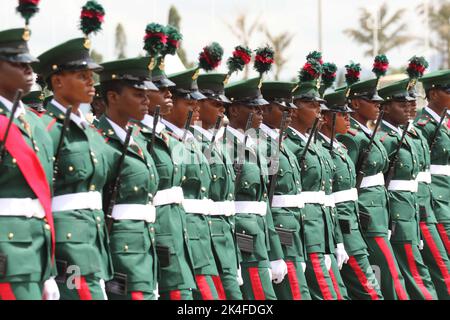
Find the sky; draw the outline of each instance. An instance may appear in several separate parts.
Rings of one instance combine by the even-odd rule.
[[[273,35],[288,31],[295,34],[294,40],[285,53],[289,60],[281,75],[282,80],[291,80],[305,62],[305,57],[310,51],[318,49],[318,0],[99,0],[106,10],[105,23],[101,32],[92,38],[93,49],[101,53],[106,61],[115,60],[114,37],[116,25],[121,22],[126,30],[128,44],[126,52],[129,58],[142,53],[144,31],[147,23],[154,22],[166,24],[170,5],[175,5],[182,18],[181,27],[184,39],[183,44],[190,60],[195,60],[202,48],[211,41],[218,41],[225,49],[225,58],[229,56],[235,46],[240,44],[227,27],[226,23],[233,23],[239,13],[246,13],[250,22],[259,17]],[[351,60],[360,63],[365,70],[370,69],[373,58],[363,56],[363,52],[367,49],[349,39],[343,32],[346,28],[357,28],[360,7],[374,8],[381,4],[381,0],[323,0],[323,53],[324,61],[333,61],[341,70]],[[32,37],[29,44],[32,53],[38,55],[52,47],[70,39],[83,35],[78,28],[80,11],[86,0],[41,0],[40,11],[31,21]],[[408,31],[420,39],[425,37],[426,29],[414,9],[425,0],[388,0],[390,12],[400,8],[408,8],[405,17],[408,24]],[[431,57],[430,53],[425,52],[420,40],[393,50],[387,54],[393,67],[404,66],[409,58],[414,55],[425,55]],[[18,0],[1,0],[0,18],[0,30],[24,26],[23,20],[15,11]],[[263,34],[256,34],[251,40],[251,47],[255,48],[266,43]],[[166,70],[175,72],[180,70]]]

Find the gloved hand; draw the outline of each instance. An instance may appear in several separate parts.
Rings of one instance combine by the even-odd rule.
[[[60,293],[54,277],[50,277],[49,279],[44,282],[43,289],[43,300],[59,300],[60,298]]]
[[[158,283],[156,283],[156,287],[154,291],[153,291],[155,299],[156,300],[158,300],[160,296],[159,293],[159,288]]]
[[[301,264],[303,272],[305,272],[306,268],[306,263],[305,262],[301,262]]]
[[[240,265],[239,268],[237,270],[237,281],[240,287],[241,286],[242,286],[244,282],[242,277],[242,273]]]
[[[422,240],[420,240],[419,246],[419,250],[423,250],[424,246],[424,241]]]
[[[391,238],[392,232],[391,230],[388,230],[388,240],[392,239]]]
[[[104,300],[108,300],[108,297],[106,293],[106,287],[104,279],[100,279],[100,285],[104,298]]]
[[[325,260],[325,264],[328,271],[330,270],[331,266],[331,260],[330,256],[326,254],[327,255],[324,255]]]
[[[272,261],[270,262],[271,270],[273,281],[276,285],[282,282],[287,273],[287,266],[284,260],[280,259],[278,260]]]
[[[342,268],[343,264],[348,262],[349,258],[349,257],[346,251],[343,243],[338,243],[336,248],[336,252],[335,253],[339,269],[340,271]]]

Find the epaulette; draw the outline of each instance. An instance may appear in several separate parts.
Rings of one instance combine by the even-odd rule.
[[[181,141],[181,138],[179,137],[171,131],[167,130],[166,133],[171,136],[175,138],[176,140]]]
[[[422,126],[424,126],[431,120],[430,117],[426,116],[424,117],[426,118],[422,118],[417,121],[417,125],[424,127]]]
[[[161,132],[161,137],[164,142],[169,146],[170,139],[169,138],[168,132]]]
[[[382,142],[383,143],[386,138],[388,135],[388,134],[386,131],[385,134],[380,138],[380,142]]]
[[[348,129],[348,131],[347,132],[353,136],[356,136],[358,132],[358,131],[352,129]]]
[[[105,142],[108,142],[109,141],[109,137],[106,136],[106,132],[103,131],[103,129],[97,128],[94,126],[94,130],[95,128],[99,134],[104,138]]]
[[[42,116],[46,113],[44,112],[39,112],[33,108],[29,107],[26,108],[26,109],[31,112],[33,113],[40,118],[42,118]]]

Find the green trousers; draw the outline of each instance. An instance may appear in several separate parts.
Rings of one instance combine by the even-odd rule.
[[[333,286],[337,295],[337,300],[350,300],[347,290],[339,269],[336,258],[335,258],[334,254],[330,254],[331,262],[331,268],[329,271]]]
[[[104,287],[101,283],[101,279],[93,275],[87,275],[85,276],[81,276],[77,278],[70,278],[64,283],[57,282],[60,293],[60,300],[106,300],[107,298]]]
[[[277,298],[275,294],[271,280],[270,271],[268,267],[260,267],[249,264],[241,263],[242,272],[242,276],[244,284],[241,287],[241,289],[244,300],[276,300]]]
[[[450,259],[450,222],[441,222],[437,224],[437,228],[442,241],[445,247],[447,254],[447,255]]]
[[[36,282],[12,282],[10,283],[0,283],[0,300],[42,300],[42,296],[43,294],[42,290],[43,284]]]
[[[218,282],[217,279],[218,276],[212,278],[216,283],[216,288],[219,292],[219,298],[222,300],[242,300],[243,298],[237,279],[237,275],[229,273],[220,273],[221,286]],[[223,291],[219,290],[222,285]]]
[[[208,275],[195,275],[196,285],[197,283],[197,289],[193,289],[193,296],[194,300],[220,300],[218,291],[216,288],[217,279],[215,283],[213,279],[214,276]]]
[[[133,291],[128,293],[126,294],[128,295],[119,295],[108,293],[108,298],[111,300],[156,300],[155,294],[152,292]]]
[[[280,284],[273,284],[273,287],[276,294],[278,300],[311,300],[311,298],[302,265],[300,261],[294,261],[286,259],[285,261],[288,269],[288,273]]]
[[[305,273],[305,275],[309,289],[312,300],[336,300],[338,297],[330,274],[325,263],[325,255],[322,253],[309,253]]]

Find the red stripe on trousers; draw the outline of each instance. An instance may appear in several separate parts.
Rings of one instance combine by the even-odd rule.
[[[447,291],[450,295],[450,276],[446,265],[432,236],[425,222],[420,222],[420,227],[425,241],[429,247],[433,257],[438,267],[441,272],[444,279],[445,284],[446,284]]]
[[[288,272],[288,278],[290,286],[293,301],[294,300],[301,300],[301,294],[300,290],[294,262],[290,261],[286,261]]]
[[[170,300],[181,300],[181,291],[179,290],[172,290],[174,291],[170,291]]]
[[[92,297],[85,277],[81,276],[80,279],[80,287],[78,288],[77,289],[80,299],[81,300],[92,300]]]
[[[197,275],[195,276],[197,285],[200,292],[203,300],[214,300],[214,298],[206,279],[205,275]]]
[[[340,292],[340,289],[335,276],[333,271],[330,267],[329,273],[333,284],[333,286],[337,295],[337,300],[343,300],[342,296]]]
[[[369,283],[367,278],[365,274],[354,257],[355,256],[351,256],[349,259],[348,263],[355,273],[361,285],[364,289],[370,296],[372,300],[379,300],[378,295],[377,293]]]
[[[216,290],[217,291],[219,300],[226,300],[226,296],[220,276],[212,276],[212,279],[214,283]]]
[[[445,227],[443,224],[439,223],[437,225],[438,231],[446,249],[448,255],[449,253],[450,255],[450,241],[446,232]]]
[[[131,292],[131,299],[134,300],[144,300],[144,297],[143,292],[139,291],[134,291],[136,292]]]
[[[251,282],[252,290],[254,295],[254,299],[257,300],[266,300],[264,291],[259,274],[259,272],[258,268],[254,267],[250,267],[249,269],[248,267],[250,282]]]
[[[408,300],[408,296],[405,289],[402,285],[400,281],[398,271],[395,264],[395,259],[388,247],[388,246],[383,237],[374,237],[374,239],[378,245],[384,256],[388,264],[388,267],[393,278],[394,283],[394,287],[397,294],[399,300]]]
[[[0,300],[16,300],[16,298],[14,294],[10,283],[0,283]]]
[[[311,253],[310,256],[311,261],[316,278],[323,297],[326,300],[333,300],[333,297],[324,275],[323,272],[317,253]]]
[[[409,267],[412,274],[414,280],[421,291],[426,300],[433,300],[433,298],[425,286],[422,279],[417,267],[411,244],[405,244],[404,247]]]

